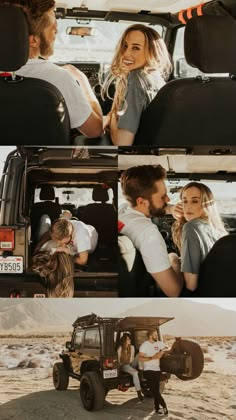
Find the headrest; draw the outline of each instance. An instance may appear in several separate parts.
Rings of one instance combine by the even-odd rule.
[[[54,188],[50,185],[43,185],[41,188],[40,195],[40,199],[41,201],[46,200],[53,200],[55,199],[55,195]]]
[[[29,53],[29,34],[27,22],[24,13],[21,8],[13,5],[0,4],[0,71],[15,71],[22,67],[26,63],[28,59]]]
[[[109,200],[109,197],[107,189],[102,187],[101,185],[96,185],[93,190],[92,199],[95,201],[102,201],[100,202],[104,203]]]
[[[186,60],[189,65],[197,68],[204,73],[236,73],[236,22],[231,16],[218,16],[204,15],[199,17],[195,17],[189,20],[186,25],[185,32],[184,47]]]

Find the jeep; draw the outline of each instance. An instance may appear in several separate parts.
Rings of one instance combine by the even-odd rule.
[[[132,317],[118,318],[100,317],[94,314],[90,314],[82,317],[78,317],[73,324],[74,329],[72,334],[71,341],[66,342],[66,349],[59,355],[63,362],[55,362],[53,369],[53,382],[56,390],[66,390],[69,384],[69,377],[80,380],[80,395],[84,408],[89,411],[102,409],[108,392],[113,389],[124,391],[133,386],[132,377],[128,374],[119,371],[117,351],[121,338],[124,332],[129,332],[131,336],[131,340],[137,354],[140,346],[146,339],[147,330],[151,328],[156,328],[158,332],[158,340],[162,340],[160,326],[174,319],[166,317]],[[191,340],[183,339],[177,337],[169,352],[164,355],[160,360],[160,365],[162,374],[160,386],[162,392],[166,381],[173,373],[180,379],[185,381],[194,379],[201,375],[204,364],[203,352],[199,344]],[[152,396],[140,369],[139,373],[142,392],[146,397]]]
[[[74,282],[75,291],[74,296],[117,296],[117,268],[116,261],[117,239],[117,148],[57,147],[19,147],[9,154],[6,160],[0,187],[0,297],[20,296],[29,297],[47,294],[44,280],[31,270],[33,252],[38,241],[36,233],[39,227],[40,217],[44,214],[49,215],[51,224],[64,210],[69,210],[72,217],[92,225],[97,229],[99,237],[97,248],[89,257],[88,264],[84,267],[75,267]],[[42,197],[42,188],[45,193]],[[53,206],[53,212],[49,214]]]

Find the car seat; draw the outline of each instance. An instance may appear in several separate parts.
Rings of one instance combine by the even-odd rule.
[[[235,262],[236,248],[236,234],[230,234],[219,239],[214,245],[206,257],[203,263],[200,271],[197,291],[194,293],[198,297],[236,297],[236,266]]]
[[[236,39],[236,22],[231,16],[218,16],[204,15],[206,16],[195,17],[188,21],[185,30],[184,44],[186,61],[190,65],[197,68],[204,73],[230,73],[225,77],[203,75],[195,77],[174,80],[169,82],[161,89],[142,115],[139,128],[134,141],[134,145],[165,145],[169,146],[200,145],[212,144],[217,145],[236,144],[236,121],[235,117],[236,101],[236,55],[235,51]]]
[[[102,244],[108,245],[114,242],[117,244],[117,212],[113,204],[107,203],[109,197],[107,189],[102,185],[96,185],[93,190],[92,197],[95,203],[88,204],[85,208],[83,212],[83,217],[82,221],[87,224],[94,226],[98,233],[99,243]]]
[[[34,242],[38,242],[37,233],[39,228],[39,224],[40,220],[43,215],[48,215],[51,221],[51,224],[59,217],[61,212],[61,207],[59,203],[54,202],[55,198],[55,192],[53,186],[49,185],[43,185],[41,188],[39,199],[40,198],[41,202],[34,203],[32,207],[30,216],[31,220],[31,225],[32,239]]]
[[[70,143],[70,124],[68,112],[63,96],[57,88],[50,83],[39,79],[17,76],[13,73],[19,69],[27,62],[29,54],[29,34],[27,22],[24,13],[21,8],[13,5],[5,4],[0,4],[0,70],[5,73],[0,74],[0,114],[1,138],[1,144],[44,145],[54,144],[57,145]]]

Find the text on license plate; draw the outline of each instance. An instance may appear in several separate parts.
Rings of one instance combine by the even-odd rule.
[[[0,257],[0,273],[23,273],[23,257],[13,256],[15,257],[11,256],[9,257],[3,258],[5,257]]]
[[[111,370],[107,370],[103,371],[103,375],[104,379],[109,378],[117,377],[118,375],[117,369],[113,369]]]

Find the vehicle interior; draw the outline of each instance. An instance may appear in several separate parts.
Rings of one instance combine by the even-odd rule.
[[[197,297],[212,297],[219,296],[232,297],[236,295],[235,287],[232,280],[235,274],[234,251],[236,232],[236,187],[236,160],[235,147],[224,151],[213,147],[199,147],[175,149],[155,148],[146,149],[142,148],[120,148],[118,164],[120,173],[129,167],[146,164],[161,164],[167,171],[166,183],[171,205],[179,202],[179,195],[182,187],[192,181],[197,181],[205,184],[212,190],[220,214],[229,235],[218,240],[206,258],[202,265],[199,277],[199,286],[196,292]],[[119,250],[119,295],[123,297],[137,296],[141,297],[154,296],[160,297],[165,296],[156,284],[151,276],[146,270],[140,254],[127,236],[120,234],[118,238]],[[168,253],[174,252],[179,255],[179,251],[173,242],[171,229],[175,219],[169,214],[162,218],[153,218],[152,222],[156,224],[166,243]],[[119,185],[119,205],[126,201]],[[227,280],[222,283],[223,273],[229,273]],[[227,254],[227,260],[222,256]]]
[[[128,4],[123,1],[115,1],[89,0],[77,2],[70,0],[63,2],[57,1],[55,12],[58,22],[58,32],[55,44],[55,54],[49,59],[59,65],[72,64],[87,75],[101,105],[104,115],[108,113],[111,106],[113,93],[109,92],[110,98],[102,99],[100,93],[101,80],[108,69],[118,40],[127,26],[137,22],[153,26],[164,39],[173,62],[173,69],[169,80],[143,114],[134,144],[162,145],[197,144],[235,144],[235,130],[233,112],[235,105],[235,87],[236,61],[234,51],[236,36],[236,9],[234,0],[222,0],[202,1],[200,5],[197,0],[161,1],[148,1],[144,4],[139,0]],[[3,94],[6,98],[12,90],[12,100],[9,104],[17,98],[17,125],[27,126],[20,108],[27,103],[30,113],[29,98],[25,102],[25,90],[22,83],[12,83],[12,77],[2,77],[0,81]],[[18,60],[13,64],[7,62],[12,40],[12,26],[8,24],[10,35],[6,35],[6,25],[1,24],[2,39],[9,40],[9,47],[4,40],[0,56],[6,61],[0,62],[0,67],[12,73],[24,64]],[[31,137],[25,134],[10,134],[9,129],[5,141],[11,142],[12,135],[20,144],[42,144],[42,137],[45,145],[54,142],[52,133],[46,137],[30,131]],[[111,145],[111,141],[107,133],[96,139],[88,139],[74,132],[69,141],[66,136],[64,145],[70,141],[78,145],[95,144]],[[54,100],[56,104],[55,116],[50,116],[50,120],[60,119],[67,124],[62,130],[68,130],[66,109],[61,115],[62,97],[56,100],[54,92]],[[39,115],[48,108],[43,106],[40,99],[37,103]],[[24,44],[27,37],[26,28],[22,31],[16,26],[16,31],[24,33],[24,39],[20,42]],[[10,108],[6,112],[9,122]],[[2,21],[7,21],[2,12]],[[63,139],[53,144],[62,144]],[[28,58],[26,48],[24,60]],[[29,95],[33,88],[29,86]],[[31,121],[35,121],[33,112]],[[26,82],[33,83],[32,79]],[[32,123],[32,128],[36,126]]]
[[[117,166],[117,148],[106,149],[70,148],[24,148],[11,153],[11,160],[19,160],[19,171],[21,194],[16,199],[14,208],[14,202],[12,198],[12,191],[7,193],[8,176],[4,176],[5,192],[1,197],[8,196],[8,205],[2,205],[1,220],[2,228],[14,227],[15,236],[15,248],[11,251],[1,250],[1,261],[6,261],[5,257],[23,256],[23,273],[13,275],[7,271],[1,274],[0,285],[0,296],[10,296],[10,290],[19,289],[25,290],[27,296],[45,292],[44,282],[31,270],[32,260],[36,246],[44,232],[40,231],[42,219],[46,215],[46,232],[51,225],[63,212],[68,211],[70,219],[79,220],[95,227],[99,237],[97,246],[94,252],[90,254],[86,266],[75,266],[74,280],[75,296],[117,296],[117,290]],[[8,171],[10,166],[8,161]]]

